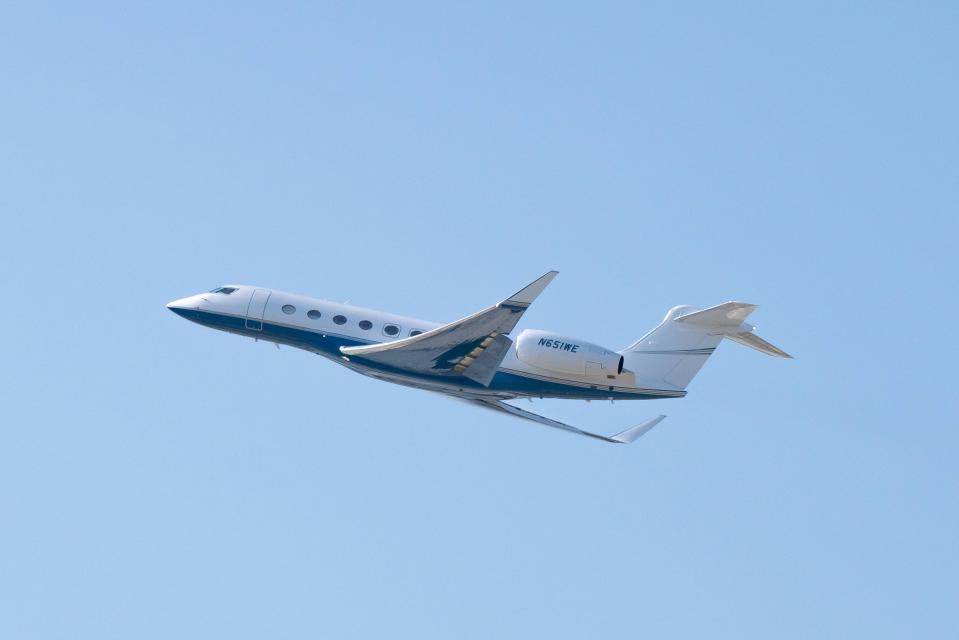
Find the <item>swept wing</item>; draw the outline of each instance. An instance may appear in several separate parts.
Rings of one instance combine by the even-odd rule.
[[[527,308],[559,272],[550,271],[505,300],[474,314],[413,337],[367,346],[341,347],[340,351],[350,358],[357,358],[406,371],[423,374],[467,377],[487,387],[513,342],[506,336],[515,326]]]

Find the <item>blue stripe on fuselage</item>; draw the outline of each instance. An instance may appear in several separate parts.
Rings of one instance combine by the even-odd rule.
[[[598,385],[593,388],[547,381],[500,370],[495,375],[489,386],[485,387],[465,377],[457,376],[454,382],[449,375],[432,376],[417,374],[398,368],[371,362],[355,356],[349,359],[374,370],[449,384],[465,389],[501,391],[533,396],[608,399],[630,399],[660,398],[660,395],[610,390],[608,386]],[[247,318],[192,309],[172,309],[176,314],[201,325],[249,337],[280,343],[314,352],[338,360],[342,357],[339,347],[372,344],[378,343],[373,340],[366,341],[346,336],[320,332],[263,321],[261,332],[246,328]]]

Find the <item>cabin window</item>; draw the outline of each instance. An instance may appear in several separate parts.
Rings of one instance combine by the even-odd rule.
[[[423,331],[418,329],[413,329],[409,332],[409,336],[411,337],[419,335],[423,333]]]
[[[338,325],[340,325],[345,324],[347,320],[345,316],[341,315],[337,315],[333,317],[333,322]]]
[[[363,320],[359,322],[359,327],[364,330],[368,330],[372,328],[372,322],[371,322],[367,320]]]
[[[290,315],[294,314],[296,310],[296,308],[292,305],[286,304],[281,307],[281,309],[285,314]]]
[[[315,320],[320,319],[321,315],[320,311],[316,310],[312,310],[308,311],[307,316],[311,319]]]
[[[396,336],[400,332],[400,328],[398,326],[391,324],[386,324],[383,329],[384,334],[391,336]]]

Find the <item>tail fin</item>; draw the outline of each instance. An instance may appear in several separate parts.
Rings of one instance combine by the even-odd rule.
[[[752,333],[754,327],[743,321],[756,309],[756,305],[738,302],[728,302],[703,310],[687,306],[676,306],[667,313],[661,324],[632,345],[620,352],[624,357],[625,367],[634,372],[644,384],[656,384],[685,389],[724,337],[740,343],[772,356],[788,358],[793,357]]]

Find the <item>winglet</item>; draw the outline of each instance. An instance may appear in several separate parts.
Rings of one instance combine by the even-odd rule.
[[[640,424],[615,435],[609,437],[608,440],[621,443],[628,444],[633,442],[649,431],[663,420],[667,416],[663,415],[659,415]]]
[[[559,273],[553,269],[505,300],[501,304],[521,306],[529,306],[535,299],[555,277]]]

